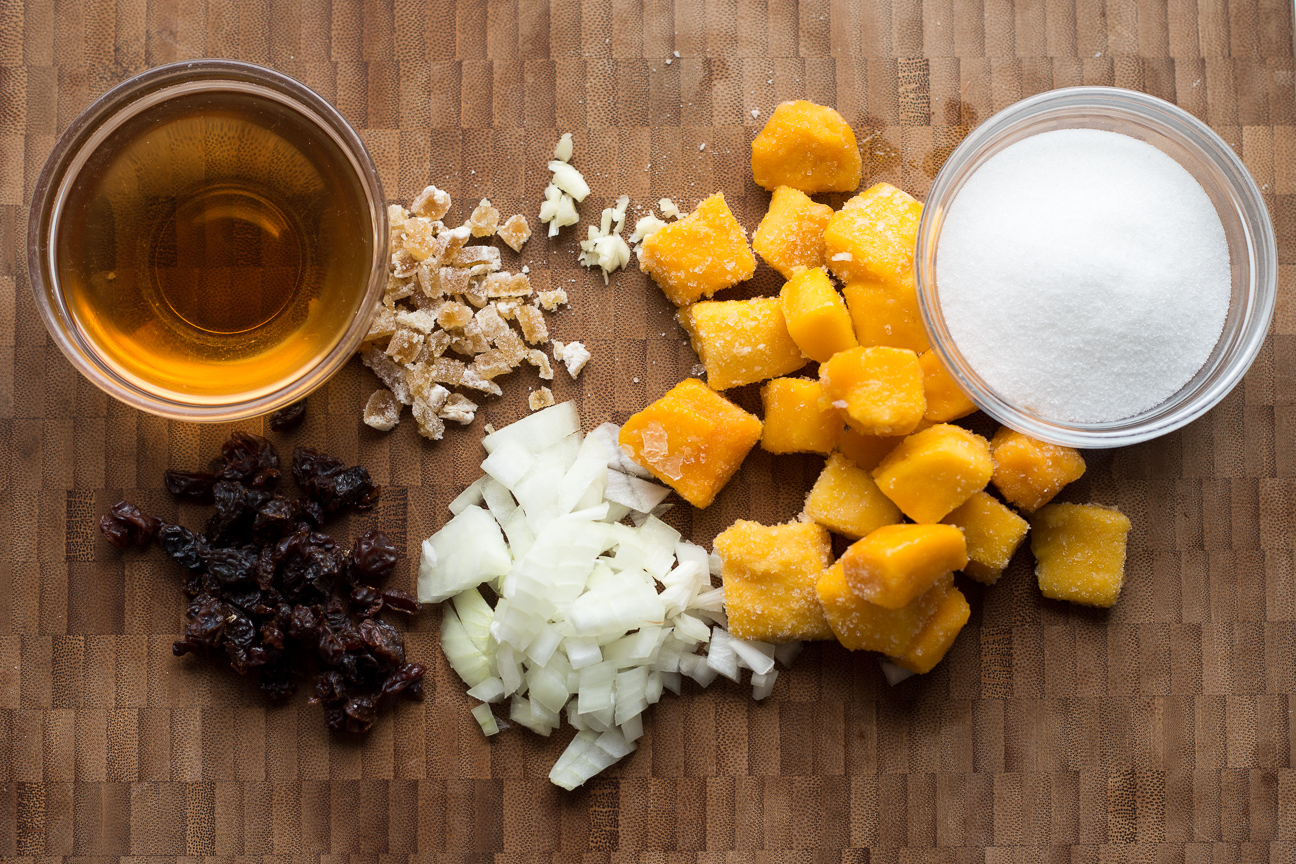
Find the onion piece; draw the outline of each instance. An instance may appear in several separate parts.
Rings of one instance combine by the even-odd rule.
[[[503,681],[499,678],[493,676],[485,679],[467,691],[467,695],[486,703],[493,703],[501,701],[506,696]]]
[[[511,443],[533,452],[538,452],[579,431],[580,427],[579,414],[574,402],[568,401],[547,408],[523,418],[484,437],[481,443],[487,453],[492,454],[502,443]]]
[[[483,500],[482,489],[482,478],[479,479],[464,489],[448,506],[451,513],[457,517],[467,506],[481,504]]]
[[[486,511],[475,505],[470,505],[452,519],[437,533],[423,543],[418,578],[418,600],[424,603],[440,602],[464,590],[476,587],[489,579],[507,574],[512,562],[499,527]]]
[[[443,610],[441,626],[441,645],[448,662],[461,679],[471,687],[475,687],[494,675],[490,661],[483,652],[479,650],[468,635],[452,607],[446,606]]]
[[[499,728],[489,704],[484,702],[472,709],[472,715],[478,722],[485,736],[491,736],[499,733]]]

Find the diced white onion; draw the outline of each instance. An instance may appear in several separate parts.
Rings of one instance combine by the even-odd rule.
[[[484,735],[489,736],[495,735],[499,732],[499,728],[489,704],[483,703],[472,709],[472,714],[479,724]]]

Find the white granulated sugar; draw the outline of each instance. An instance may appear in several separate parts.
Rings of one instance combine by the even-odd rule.
[[[958,349],[993,390],[1046,418],[1079,423],[1114,421],[1157,407],[1189,381],[1207,360],[1221,333],[1229,305],[1231,276],[1227,244],[1219,216],[1199,183],[1177,162],[1150,144],[1112,131],[1067,129],[1042,133],[1015,143],[985,162],[959,191],[942,226],[935,268],[942,311]]]

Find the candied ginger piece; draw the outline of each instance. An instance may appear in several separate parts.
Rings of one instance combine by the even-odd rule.
[[[400,329],[391,338],[385,352],[398,363],[407,364],[413,361],[419,354],[423,346],[424,340],[423,334],[409,329]]]
[[[464,425],[470,424],[475,417],[475,413],[478,408],[477,404],[460,393],[451,393],[439,412],[439,416],[444,420],[455,422]]]
[[[501,351],[511,364],[515,366],[527,357],[529,350],[520,336],[511,328],[495,339],[495,346]]]
[[[547,341],[549,337],[546,323],[542,314],[536,307],[529,305],[520,307],[517,311],[517,319],[527,343],[534,345],[541,344]]]
[[[497,232],[498,236],[511,248],[516,252],[520,252],[521,247],[525,244],[530,237],[532,232],[525,216],[521,214],[515,214],[507,219]]]
[[[402,406],[400,402],[390,390],[384,389],[379,389],[373,392],[366,403],[363,413],[363,423],[379,431],[387,432],[394,428],[399,422]]]
[[[553,380],[553,370],[548,358],[543,352],[537,349],[531,349],[526,354],[526,360],[534,365],[538,370],[539,377],[545,380]]]
[[[788,186],[808,194],[824,192],[852,192],[861,184],[862,159],[852,128],[835,109],[803,100],[779,104],[752,143],[751,169],[754,181],[760,186],[771,191],[780,186]]]
[[[553,343],[554,360],[564,363],[571,377],[575,380],[592,356],[580,340],[566,343],[555,341]]]
[[[442,328],[449,329],[462,328],[473,320],[474,314],[468,306],[457,302],[450,302],[441,307],[437,314],[437,322]]]
[[[479,238],[493,236],[496,232],[499,223],[500,215],[499,211],[493,207],[488,199],[483,198],[470,215],[468,222],[471,228],[472,236]]]
[[[521,298],[508,298],[494,301],[494,305],[500,317],[506,320],[513,320],[516,316],[517,311],[523,304]]]
[[[402,404],[410,404],[411,399],[410,390],[406,377],[406,370],[398,364],[380,348],[372,347],[362,352],[361,357],[362,363],[373,371]]]
[[[478,265],[486,265],[487,270],[494,271],[499,270],[501,266],[501,258],[499,250],[492,246],[464,246],[450,253],[449,260],[453,266],[461,268],[472,268]]]
[[[490,349],[479,354],[475,357],[471,368],[484,379],[491,380],[513,371],[514,366],[510,364],[504,354],[498,349]]]
[[[471,273],[466,269],[455,267],[441,267],[439,273],[442,294],[461,295],[470,290]]]
[[[389,225],[389,229],[393,234],[403,228],[410,215],[409,211],[404,207],[398,204],[389,204],[387,209]]]
[[[379,308],[372,321],[365,337],[366,341],[386,339],[394,334],[399,328],[396,313],[386,307]]]
[[[402,310],[396,313],[396,320],[401,326],[418,332],[425,335],[436,329],[437,322],[435,316],[423,310],[407,311]]]
[[[501,388],[491,380],[485,379],[474,367],[466,367],[459,382],[460,386],[498,396],[502,394]]]
[[[479,310],[475,316],[476,323],[484,336],[493,343],[500,339],[504,333],[511,329],[507,323],[500,315],[495,305],[488,305]]]
[[[422,402],[416,401],[410,408],[415,419],[418,431],[424,437],[434,441],[442,439],[445,427],[444,422],[435,412]]]
[[[451,198],[449,194],[433,185],[429,185],[415,197],[409,210],[420,216],[435,220],[441,219],[447,213],[451,206]]]
[[[547,387],[542,387],[530,393],[528,399],[528,404],[531,411],[536,411],[555,405],[555,400],[552,391]]]
[[[678,306],[684,306],[751,277],[755,271],[755,259],[748,245],[745,232],[726,204],[723,193],[718,192],[699,204],[691,214],[658,230],[644,240],[641,249],[640,267],[650,275],[670,300]]]
[[[537,298],[541,308],[548,312],[556,311],[560,305],[564,305],[568,303],[568,297],[564,289],[558,288],[559,289],[546,290],[538,292]]]
[[[446,357],[436,357],[428,370],[434,381],[457,387],[462,380],[466,366],[462,361]]]
[[[483,293],[487,296],[493,298],[506,298],[525,297],[530,295],[532,290],[528,274],[518,273],[496,272],[486,276],[483,285]]]

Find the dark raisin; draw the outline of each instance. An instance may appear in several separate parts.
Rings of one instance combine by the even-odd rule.
[[[417,614],[421,607],[417,599],[412,595],[400,589],[387,589],[382,593],[383,604],[385,608],[411,615]]]
[[[164,472],[164,482],[169,492],[178,497],[191,499],[205,503],[210,503],[212,499],[212,488],[216,478],[214,474],[206,472],[188,472],[168,470]]]
[[[348,700],[344,707],[346,731],[358,734],[363,734],[371,729],[377,718],[377,697],[373,695],[361,695]]]
[[[119,549],[134,546],[141,548],[145,547],[151,542],[161,526],[161,520],[143,513],[134,505],[125,501],[119,501],[111,507],[109,514],[101,517],[99,525],[101,532],[109,543]]]
[[[424,677],[426,670],[423,665],[415,663],[406,663],[398,667],[389,674],[382,687],[382,691],[385,696],[394,696],[406,691],[412,696],[421,696],[421,685],[412,692],[410,688],[420,685]]]
[[[405,661],[403,643],[399,632],[391,625],[379,619],[368,618],[361,622],[358,629],[359,635],[365,645],[369,647],[374,657],[390,666],[397,666]]]
[[[271,416],[269,424],[272,431],[283,433],[291,431],[299,426],[304,420],[306,416],[306,401],[302,399],[276,411]]]
[[[354,578],[358,581],[372,584],[386,581],[392,573],[399,557],[398,550],[385,533],[379,530],[369,530],[358,536],[354,541],[350,556],[350,563]]]
[[[377,590],[367,585],[358,585],[351,592],[350,599],[358,614],[369,617],[379,614],[383,606],[383,597]]]
[[[275,496],[265,503],[256,511],[252,525],[253,533],[258,537],[269,539],[276,539],[295,530],[301,518],[301,505],[295,500]]]
[[[201,571],[205,566],[205,556],[210,551],[206,539],[196,535],[183,526],[170,524],[164,524],[159,530],[157,537],[159,544],[169,556],[191,571]]]

